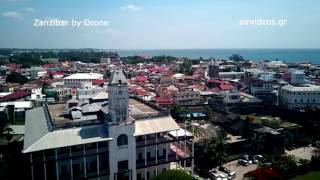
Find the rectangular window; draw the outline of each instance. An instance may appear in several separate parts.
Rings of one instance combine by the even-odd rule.
[[[32,161],[35,162],[39,162],[43,161],[43,151],[36,151],[38,152],[33,152],[32,155]]]
[[[73,174],[74,178],[80,178],[78,179],[84,178],[84,158],[82,157],[78,157],[80,158],[76,158],[72,159],[72,166]]]
[[[65,158],[70,156],[70,148],[68,147],[62,147],[57,149],[57,154],[58,158]]]
[[[119,161],[118,164],[118,172],[124,171],[128,170],[128,160],[123,160],[125,161]]]
[[[58,167],[59,179],[70,179],[71,177],[71,172],[70,159],[66,159],[68,160],[59,160],[58,163]]]
[[[96,176],[97,174],[97,155],[90,155],[92,156],[87,156],[86,159],[86,168],[87,176]]]
[[[104,154],[99,154],[99,174],[102,175],[100,174],[104,174],[108,173],[109,169],[109,163],[108,165],[109,161],[108,154],[106,153],[102,153]]]
[[[33,166],[33,172],[34,180],[43,180],[44,178],[44,164],[42,163],[34,163]]]
[[[56,177],[56,162],[54,161],[47,161],[46,164],[46,174],[47,180],[54,180],[58,179]]]
[[[97,149],[96,144],[97,143],[89,143],[91,144],[86,144],[85,147],[86,154],[89,154],[96,153],[96,147]]]
[[[143,154],[142,153],[138,153],[138,161],[144,160],[143,159]]]
[[[72,146],[71,149],[72,155],[73,157],[78,156],[82,156],[84,153],[84,146],[82,145],[75,145],[77,146]]]

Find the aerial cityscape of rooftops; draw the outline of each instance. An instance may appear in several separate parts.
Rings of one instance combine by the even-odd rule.
[[[161,177],[162,173],[179,170],[189,175],[191,179],[238,179],[254,177],[259,174],[268,172],[273,177],[289,178],[302,174],[318,170],[319,118],[320,96],[320,65],[308,63],[286,63],[279,60],[251,61],[238,54],[232,54],[228,59],[200,58],[195,59],[169,56],[132,56],[120,57],[117,52],[85,50],[36,50],[2,49],[0,98],[2,131],[1,146],[15,151],[4,152],[4,162],[11,161],[18,163],[25,175],[32,179],[98,179],[147,179]],[[277,166],[288,166],[288,162],[296,165],[285,170]]]
[[[320,2],[287,0],[266,2],[247,0],[206,0],[198,1],[186,0],[136,1],[132,0],[102,1],[64,1],[0,0],[0,66],[0,180],[83,180],[287,180],[320,180],[320,43],[319,34]],[[35,28],[32,24],[34,19],[103,19],[107,23],[102,27],[84,27],[79,24],[78,28],[48,26]],[[279,26],[258,26],[253,23],[238,25],[241,19],[254,19],[287,22]]]

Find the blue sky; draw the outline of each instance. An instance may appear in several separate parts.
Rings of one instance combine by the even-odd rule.
[[[0,0],[0,48],[12,47],[19,48],[92,48],[115,49],[178,49],[201,48],[320,48],[320,1],[310,0],[270,0],[266,1],[260,0],[89,0],[56,0],[52,1],[46,0]],[[86,18],[94,20],[107,20],[110,24],[106,27],[33,27],[34,19],[44,19],[46,18],[56,18],[68,20],[82,20]],[[254,25],[242,26],[238,23],[242,19],[260,19],[289,20],[285,26],[260,26]]]

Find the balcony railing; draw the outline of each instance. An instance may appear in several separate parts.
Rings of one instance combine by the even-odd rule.
[[[147,139],[148,140],[142,139],[137,139],[136,144],[136,146],[144,146],[158,144],[166,143],[171,142],[177,140],[177,139],[170,137],[166,135],[165,136],[161,136],[156,139],[157,138]],[[181,140],[180,138],[179,140]]]
[[[158,158],[150,158],[145,161],[145,159],[140,159],[136,161],[136,165],[137,169],[143,168],[156,165],[168,163],[172,162],[179,161],[187,159],[182,157],[176,155],[178,154],[172,153],[170,154],[168,154],[168,158],[167,159],[166,155],[158,156]]]

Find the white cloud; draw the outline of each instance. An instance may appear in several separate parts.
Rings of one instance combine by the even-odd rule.
[[[26,12],[35,12],[35,9],[31,7],[28,7],[24,9]]]
[[[128,5],[120,7],[121,10],[132,11],[138,11],[142,9],[141,7],[131,4]]]
[[[11,18],[21,19],[23,17],[22,14],[16,11],[5,11],[7,12],[3,12],[2,15],[2,16],[6,17]]]

